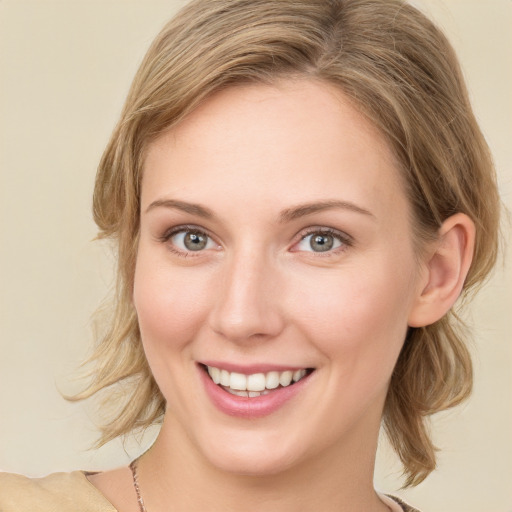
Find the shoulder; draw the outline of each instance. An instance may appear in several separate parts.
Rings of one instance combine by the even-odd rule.
[[[405,502],[401,499],[395,496],[387,494],[385,496],[400,506],[403,511],[404,512],[420,512],[419,510],[413,507]]]
[[[67,512],[71,510],[78,512],[116,512],[115,508],[104,497],[87,479],[85,474],[81,470],[68,473],[54,473],[42,478],[29,478],[21,475],[9,473],[0,473],[0,512]]]

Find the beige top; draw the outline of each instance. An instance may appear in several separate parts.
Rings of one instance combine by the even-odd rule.
[[[118,512],[113,506],[86,477],[86,473],[82,471],[75,471],[70,473],[54,473],[42,478],[29,478],[21,475],[8,473],[0,473],[0,512]],[[382,501],[389,507],[392,512],[420,512],[407,505],[397,498],[383,495],[379,495]]]
[[[117,512],[113,506],[88,480],[85,473],[81,471],[75,471],[70,473],[54,473],[42,478],[28,478],[22,475],[7,473],[0,473],[0,512]]]

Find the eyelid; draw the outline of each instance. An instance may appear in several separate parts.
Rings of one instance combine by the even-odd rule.
[[[196,232],[204,234],[212,238],[210,234],[206,229],[196,225],[187,224],[180,225],[174,226],[166,230],[162,235],[158,237],[161,241],[165,241],[174,235],[180,232],[185,231]]]
[[[158,239],[160,242],[165,243],[169,242],[171,238],[179,233],[186,232],[198,233],[208,237],[217,247],[215,248],[220,248],[220,245],[214,236],[212,236],[208,230],[200,226],[189,224],[185,224],[183,225],[173,226],[165,231]],[[187,257],[190,256],[200,256],[203,251],[189,251],[177,247],[173,244],[168,244],[169,249],[173,252],[181,256]]]
[[[292,246],[292,253],[293,252],[311,252],[320,256],[328,256],[347,249],[346,248],[354,245],[354,241],[352,237],[345,232],[332,228],[324,226],[314,226],[303,229],[297,236]],[[328,251],[322,252],[293,250],[295,247],[307,237],[314,234],[326,234],[332,236],[342,243],[341,247],[336,248]]]
[[[312,226],[302,230],[296,235],[291,248],[292,252],[311,252],[320,256],[328,256],[342,251],[354,244],[353,238],[345,232],[326,226]],[[294,250],[295,247],[308,236],[320,233],[330,235],[337,239],[342,245],[329,251],[321,252]],[[161,236],[157,237],[160,242],[165,243],[169,241],[172,237],[181,232],[194,232],[202,234],[206,236],[216,244],[219,249],[221,245],[212,234],[206,229],[197,225],[189,224],[184,224],[171,227],[164,232]],[[170,243],[169,248],[174,252],[182,256],[199,256],[203,251],[187,251],[176,247]]]

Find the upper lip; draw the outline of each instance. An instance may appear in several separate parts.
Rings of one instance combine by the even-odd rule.
[[[267,373],[272,371],[283,372],[288,370],[293,371],[310,368],[309,366],[290,365],[286,365],[262,363],[257,363],[246,365],[231,362],[210,360],[208,361],[201,361],[200,364],[226,370],[229,372],[233,372],[248,375],[259,373]]]

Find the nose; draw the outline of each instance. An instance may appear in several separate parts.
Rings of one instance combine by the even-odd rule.
[[[268,339],[278,336],[285,326],[285,319],[280,306],[280,281],[277,269],[266,256],[255,256],[253,251],[247,251],[228,258],[219,278],[218,294],[216,294],[216,302],[210,313],[210,326],[214,332],[225,338],[238,343]]]

